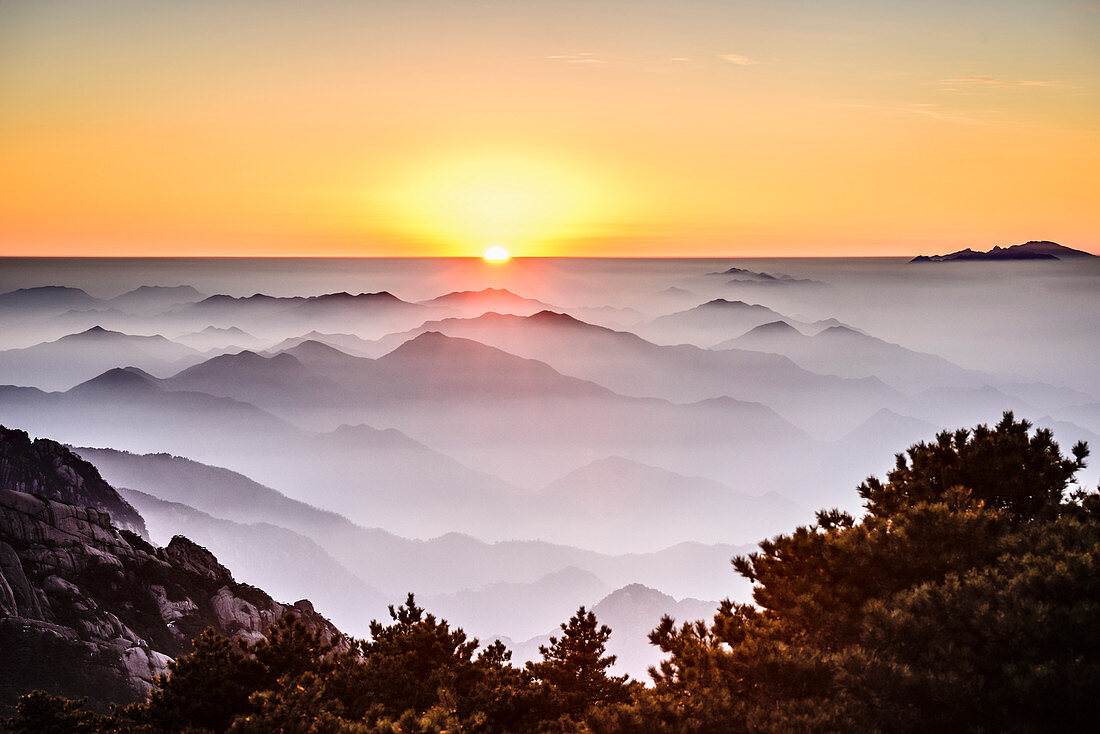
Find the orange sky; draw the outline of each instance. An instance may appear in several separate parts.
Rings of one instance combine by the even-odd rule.
[[[498,244],[519,255],[902,255],[1048,239],[1097,253],[1100,247],[1100,3],[982,0],[967,2],[650,0],[536,0],[252,2],[101,1],[0,3],[0,255],[473,255]]]

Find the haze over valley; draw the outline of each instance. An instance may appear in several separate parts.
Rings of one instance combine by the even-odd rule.
[[[1063,446],[1082,440],[1100,446],[1100,259],[911,263],[905,259],[637,260],[516,258],[501,265],[473,259],[343,260],[4,260],[0,281],[0,424],[68,444],[139,513],[149,540],[162,547],[181,534],[210,550],[237,578],[284,600],[307,599],[346,634],[367,635],[367,624],[411,591],[430,609],[488,642],[501,636],[522,656],[538,657],[537,645],[579,604],[607,612],[620,670],[642,677],[658,655],[642,635],[666,613],[684,619],[703,617],[723,598],[749,602],[750,586],[730,569],[729,559],[831,507],[860,511],[853,489],[867,474],[889,471],[896,452],[941,430],[997,421],[1006,409],[1054,431]],[[1078,481],[1095,487],[1097,470],[1089,468]]]

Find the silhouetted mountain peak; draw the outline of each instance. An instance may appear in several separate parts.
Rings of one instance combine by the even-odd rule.
[[[312,339],[306,339],[296,345],[287,349],[280,351],[278,355],[288,355],[296,358],[303,357],[313,359],[327,359],[336,358],[341,359],[346,358],[350,355],[326,343]]]
[[[985,252],[978,251],[968,248],[944,255],[921,255],[913,258],[910,262],[976,261],[1001,260],[1030,260],[1043,259],[1052,260],[1097,257],[1091,253],[1067,247],[1051,241],[1028,241],[1028,242],[1003,248],[997,245]]]
[[[206,365],[225,365],[229,364],[242,365],[258,365],[266,362],[269,359],[251,350],[243,350],[239,352],[231,354],[220,355],[211,359],[204,363]]]
[[[190,302],[196,302],[201,300],[206,296],[191,286],[187,285],[171,286],[149,285],[143,285],[115,297],[109,300],[110,303],[124,305],[167,306]]]
[[[141,390],[160,390],[156,383],[156,378],[136,367],[112,368],[111,369],[90,380],[84,382],[72,388],[69,392],[79,393],[92,391]]]
[[[783,335],[796,336],[794,335],[803,336],[800,331],[785,321],[781,320],[776,320],[755,327],[747,332],[744,336],[756,335],[763,336],[774,336]]]
[[[431,364],[436,360],[442,360],[471,358],[483,360],[488,356],[495,356],[502,358],[521,359],[496,348],[471,339],[449,336],[439,331],[429,330],[407,341],[391,352],[378,360],[379,363],[392,363],[396,361],[410,361],[414,364]],[[446,365],[446,361],[433,363]],[[431,360],[423,363],[419,360]]]
[[[610,593],[593,608],[594,613],[599,617],[622,614],[626,610],[637,612],[653,610],[663,610],[668,607],[676,604],[676,600],[669,595],[639,583],[632,583]]]
[[[697,307],[699,309],[734,309],[757,308],[763,308],[755,304],[749,304],[740,300],[731,301],[723,298],[716,298]]]
[[[250,296],[238,297],[225,294],[218,294],[212,295],[200,301],[196,305],[217,305],[239,303],[252,303],[285,301],[289,303],[306,300],[300,297],[283,298],[260,293],[256,293]]]
[[[148,285],[143,285],[122,294],[122,296],[126,296],[142,294],[177,294],[191,296],[202,296],[202,294],[190,285],[170,286]]]
[[[817,337],[841,337],[849,338],[854,337],[867,339],[872,338],[850,327],[842,325],[835,325],[827,328],[818,333]]]
[[[252,338],[251,335],[239,328],[234,326],[226,327],[219,327],[212,325],[210,325],[195,334],[223,335],[242,336]]]
[[[24,288],[0,294],[0,306],[28,307],[39,308],[53,306],[59,308],[72,308],[91,305],[101,302],[81,289],[63,286],[40,286],[38,287]]]
[[[217,373],[227,370],[268,371],[279,371],[289,368],[303,368],[302,363],[292,355],[284,351],[270,357],[250,350],[243,350],[236,353],[219,355],[180,372],[175,378]]]
[[[108,343],[128,342],[150,344],[154,343],[171,344],[170,340],[158,335],[133,335],[109,329],[96,325],[82,332],[61,337],[57,342],[78,342],[82,341]]]
[[[522,297],[510,290],[487,287],[480,290],[454,291],[423,302],[425,304],[445,302],[449,301],[472,300],[487,297],[525,300],[531,300]]]
[[[425,358],[440,357],[445,354],[457,357],[464,355],[484,359],[493,354],[496,358],[514,361],[518,363],[543,363],[514,355],[506,351],[471,338],[450,335],[434,330],[428,330],[407,341],[378,361],[391,361],[397,357],[408,357]]]
[[[521,296],[509,290],[488,287],[481,290],[457,291],[418,303],[423,306],[437,306],[465,310],[474,309],[507,313],[518,311],[526,314],[542,308],[550,308],[549,304]]]
[[[527,317],[530,321],[536,323],[566,325],[571,326],[590,327],[595,326],[567,314],[548,310],[543,310]],[[596,328],[604,328],[602,327],[593,327]]]
[[[307,301],[316,303],[333,302],[371,302],[408,303],[387,291],[354,294],[344,291],[309,297]]]
[[[457,340],[438,331],[428,330],[404,343],[397,351],[406,348],[416,347],[423,348],[439,348],[444,346],[453,341],[457,343]]]
[[[931,437],[937,429],[932,424],[914,417],[898,413],[888,408],[881,408],[845,436],[843,440],[860,442],[876,440],[882,436],[891,436],[899,433],[910,434],[914,437]]]

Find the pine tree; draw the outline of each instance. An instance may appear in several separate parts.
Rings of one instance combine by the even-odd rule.
[[[635,703],[588,720],[590,729],[601,734],[828,731],[935,732],[1083,731],[1096,727],[1100,682],[1100,494],[1079,492],[1066,497],[1068,486],[1089,452],[1081,443],[1065,458],[1050,434],[1006,413],[999,425],[941,434],[934,443],[910,447],[884,482],[871,478],[860,487],[868,512],[861,520],[836,510],[820,512],[815,523],[761,543],[759,551],[734,560],[734,569],[754,583],[754,604],[722,603],[712,624],[663,621],[649,638],[669,656],[654,673],[655,689],[638,696]]]
[[[560,625],[562,635],[550,637],[549,644],[538,647],[543,661],[527,664],[528,670],[551,690],[560,710],[573,718],[583,717],[593,706],[624,702],[629,699],[632,687],[627,676],[609,676],[608,671],[617,658],[613,655],[605,655],[607,642],[611,634],[609,626],[599,624],[594,613],[581,606],[569,621]]]

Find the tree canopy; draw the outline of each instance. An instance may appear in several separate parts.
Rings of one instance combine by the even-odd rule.
[[[885,482],[870,477],[859,489],[868,510],[860,520],[836,510],[819,512],[815,524],[761,543],[759,551],[733,560],[734,569],[754,583],[754,605],[723,602],[712,622],[677,625],[667,617],[650,637],[668,656],[654,675],[655,687],[628,705],[603,713],[591,727],[599,732],[777,732],[781,731],[988,732],[1090,729],[1100,706],[1100,495],[1065,492],[1089,452],[1079,443],[1066,459],[1047,431],[1030,432],[1031,425],[1007,413],[997,426],[940,434],[934,444],[918,444],[900,456]]]

